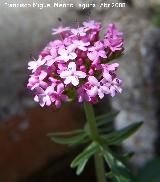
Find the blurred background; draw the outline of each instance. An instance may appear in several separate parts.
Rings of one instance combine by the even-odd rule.
[[[37,57],[38,53],[44,48],[48,41],[55,39],[51,34],[51,28],[59,26],[58,18],[61,18],[64,25],[70,25],[77,26],[77,21],[80,22],[89,18],[100,21],[105,25],[112,22],[116,24],[120,30],[124,32],[125,44],[125,54],[119,61],[120,65],[119,76],[123,81],[123,93],[112,99],[107,98],[99,105],[95,109],[97,114],[107,112],[111,110],[121,111],[115,121],[115,128],[120,128],[135,121],[144,121],[143,127],[130,139],[124,142],[119,150],[128,151],[135,151],[135,155],[130,162],[130,166],[136,174],[140,176],[141,182],[160,182],[160,158],[158,157],[160,153],[160,47],[160,0],[155,0],[97,1],[92,0],[88,1],[69,1],[65,0],[57,1],[18,0],[10,1],[1,0],[0,5],[0,111],[0,182],[48,182],[52,181],[59,182],[64,182],[66,179],[72,181],[90,181],[95,182],[94,171],[92,161],[87,165],[86,172],[78,178],[74,175],[74,170],[69,169],[69,163],[81,148],[68,148],[54,143],[47,137],[47,133],[58,131],[66,131],[82,127],[84,123],[84,115],[82,105],[76,104],[72,104],[59,110],[52,107],[48,108],[42,108],[34,102],[32,94],[27,90],[26,86],[29,73],[27,69],[27,65],[31,55]],[[12,8],[5,5],[6,1],[8,3],[51,3],[55,2],[62,3],[75,3],[75,8],[45,8],[41,10],[37,7],[33,8]],[[80,3],[98,3],[107,3],[111,2],[126,3],[124,7],[106,8],[90,7],[83,10],[77,5]]]

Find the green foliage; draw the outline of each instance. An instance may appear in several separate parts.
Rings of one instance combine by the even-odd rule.
[[[107,124],[109,124],[114,121],[115,117],[120,113],[118,112],[113,112],[109,113],[96,117],[97,127],[99,127],[103,126]]]
[[[153,22],[156,26],[160,27],[160,6],[159,6],[155,9],[155,13],[153,17]]]
[[[132,124],[120,130],[112,132],[108,134],[104,135],[102,135],[102,138],[103,142],[107,144],[108,145],[113,145],[118,144],[122,142],[128,138],[133,134],[141,127],[142,123],[143,122],[138,122],[133,124]]]
[[[118,112],[114,112],[112,113],[111,113],[96,117],[96,124],[100,138],[100,140],[98,141],[93,141],[92,137],[90,136],[91,134],[89,131],[89,127],[88,122],[85,126],[84,129],[81,129],[69,132],[62,132],[49,134],[49,137],[55,142],[61,144],[66,144],[70,146],[80,145],[81,144],[85,144],[87,145],[85,149],[72,161],[71,166],[72,168],[76,168],[76,174],[78,175],[82,173],[89,159],[97,153],[104,157],[105,160],[111,170],[107,175],[109,177],[113,179],[113,181],[118,182],[135,182],[137,181],[127,168],[124,163],[131,157],[132,157],[133,153],[129,153],[123,156],[119,157],[112,153],[109,148],[110,145],[115,145],[119,144],[125,140],[133,134],[141,127],[142,123],[143,122],[137,122],[130,125],[119,130],[115,131],[111,125],[115,118],[118,114]]]
[[[146,164],[143,169],[141,169],[138,175],[138,182],[160,182],[160,157],[158,157],[154,159]]]
[[[120,182],[136,182],[137,180],[135,178],[128,169],[122,162],[120,159],[119,159],[114,155],[113,154],[109,149],[105,149],[107,150],[103,150],[103,153],[105,160],[109,166],[111,170],[110,174],[113,174],[109,176],[115,180],[113,181]]]
[[[92,143],[81,153],[72,161],[71,166],[73,168],[77,167],[77,169],[76,174],[79,175],[83,170],[86,164],[90,157],[94,155],[98,150],[99,149],[99,145],[96,143],[94,142]]]
[[[62,144],[66,144],[71,146],[81,144],[87,142],[88,138],[86,132],[85,134],[84,130],[77,130],[69,132],[65,132],[53,133],[47,135],[52,139],[50,140],[52,140],[57,143]]]

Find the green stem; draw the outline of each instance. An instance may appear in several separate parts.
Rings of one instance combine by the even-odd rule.
[[[95,154],[94,158],[95,162],[95,167],[97,179],[98,182],[106,182],[105,171],[105,169],[103,157],[98,154]]]
[[[89,130],[93,141],[98,142],[100,142],[100,138],[96,124],[95,114],[94,113],[93,106],[90,104],[86,102],[85,104],[84,102],[84,107],[86,116],[89,126]],[[96,153],[94,157],[95,163],[95,167],[97,179],[97,182],[106,182],[105,171],[103,157],[97,153],[97,155]]]

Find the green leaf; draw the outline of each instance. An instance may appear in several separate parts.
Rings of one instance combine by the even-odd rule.
[[[113,112],[109,113],[96,117],[97,125],[99,127],[100,127],[104,125],[109,124],[114,121],[115,117],[117,116],[119,112]]]
[[[138,181],[141,182],[160,182],[160,157],[158,157],[149,162],[144,166],[145,167],[141,169],[138,175]]]
[[[130,159],[133,157],[134,153],[135,152],[129,152],[127,153],[122,156],[117,156],[117,158],[123,162],[124,163],[125,163]]]
[[[102,141],[108,145],[113,145],[118,144],[125,140],[131,136],[133,134],[140,128],[143,123],[144,122],[136,122],[138,123],[134,123],[120,130],[113,132],[109,134],[105,135],[102,136]]]
[[[110,172],[106,173],[106,176],[109,178],[113,178],[114,176],[114,175],[111,170]]]
[[[103,155],[105,159],[105,160],[109,166],[111,170],[112,174],[113,172],[114,180],[117,182],[137,182],[136,178],[133,176],[123,163],[112,154],[109,150],[109,149],[103,151]]]
[[[79,175],[82,173],[89,159],[84,159],[80,161],[76,171],[76,174]]]
[[[99,145],[96,143],[94,142],[92,143],[86,148],[81,152],[83,153],[81,153],[72,161],[71,166],[73,168],[77,167],[76,174],[79,175],[83,170],[90,157],[94,155],[99,149]]]
[[[56,136],[63,136],[76,135],[84,133],[84,130],[80,129],[71,131],[63,132],[59,132],[49,133],[48,135],[49,137]]]
[[[109,133],[114,131],[114,128],[112,126],[109,126],[101,128],[98,130],[100,134],[104,134]]]
[[[82,143],[87,141],[87,139],[88,139],[86,134],[85,133],[81,133],[81,134],[73,136],[68,136],[68,137],[65,135],[52,134],[51,139],[52,140],[57,143],[61,144],[74,145]]]
[[[133,157],[135,153],[133,152],[129,152],[125,154],[122,156],[122,159],[126,162]]]

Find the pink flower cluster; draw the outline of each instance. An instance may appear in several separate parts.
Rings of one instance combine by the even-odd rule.
[[[99,35],[102,28],[101,23],[90,20],[91,21],[83,22],[83,26],[76,28],[64,27],[60,27],[56,29],[53,29],[53,35],[58,34],[60,38],[59,40],[54,40],[48,43],[48,44],[40,54],[38,60],[33,60],[28,63],[28,69],[32,71],[27,86],[29,89],[34,91],[35,95],[34,100],[39,103],[42,107],[46,105],[49,106],[53,103],[57,108],[61,107],[62,102],[65,102],[71,100],[76,99],[80,102],[86,101],[92,103],[96,103],[98,100],[103,98],[105,94],[113,96],[117,93],[121,93],[121,80],[117,78],[116,71],[120,65],[116,63],[109,64],[109,61],[121,55],[123,51],[123,42],[122,33],[118,31],[118,30],[114,24],[109,24],[104,35],[103,39],[101,40]]]

